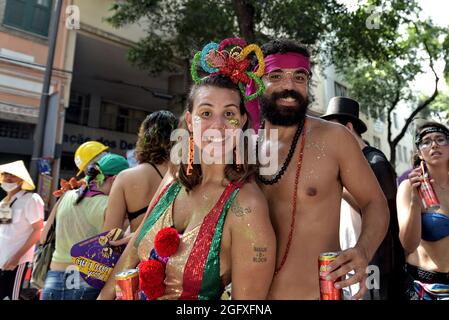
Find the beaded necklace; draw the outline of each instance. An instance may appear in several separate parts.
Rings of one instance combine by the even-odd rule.
[[[284,265],[288,256],[292,240],[295,224],[295,220],[297,204],[297,194],[299,182],[300,173],[302,165],[303,155],[305,143],[306,129],[306,119],[305,119],[302,126],[304,130],[301,140],[301,148],[298,157],[294,186],[293,194],[292,209],[292,213],[290,229],[288,239],[287,246],[280,264],[275,270],[274,276],[277,275]]]
[[[285,172],[288,167],[291,160],[295,151],[296,147],[299,137],[300,136],[305,125],[305,119],[306,121],[305,117],[303,121],[299,124],[294,136],[287,156],[281,168],[276,174],[274,178],[270,179],[268,179],[264,177],[259,174],[257,176],[259,181],[266,185],[272,185],[278,182],[281,178]],[[265,125],[265,120],[263,120],[261,125],[261,129],[264,129]],[[256,146],[256,150],[258,150],[259,140],[259,138]]]

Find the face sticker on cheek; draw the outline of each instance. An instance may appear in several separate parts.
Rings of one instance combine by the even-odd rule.
[[[237,119],[230,119],[229,122],[230,125],[236,128],[239,127],[240,123],[241,122]]]

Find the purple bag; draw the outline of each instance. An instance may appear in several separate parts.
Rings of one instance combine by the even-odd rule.
[[[72,262],[77,266],[82,277],[88,284],[97,289],[102,289],[110,275],[126,246],[125,245],[114,247],[109,244],[109,241],[114,241],[122,238],[124,232],[120,229],[112,229],[111,231],[102,233],[93,237],[87,239],[74,245],[71,249]]]

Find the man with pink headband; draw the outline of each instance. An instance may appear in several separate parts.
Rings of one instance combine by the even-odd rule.
[[[335,282],[336,286],[342,288],[360,282],[362,289],[353,295],[353,299],[360,299],[366,290],[365,281],[367,277],[366,268],[385,235],[389,221],[387,203],[376,179],[353,136],[344,126],[307,116],[309,80],[311,75],[310,56],[306,48],[296,42],[288,40],[274,40],[262,46],[266,65],[263,81],[266,89],[264,95],[259,98],[258,104],[248,106],[253,121],[257,122],[259,104],[261,118],[260,131],[259,148],[262,153],[272,144],[270,130],[278,130],[278,156],[280,163],[276,174],[272,176],[258,176],[260,185],[268,200],[272,222],[277,236],[277,262],[269,299],[320,299],[318,259],[321,252],[340,252],[339,256],[330,266],[330,280],[336,279],[354,270],[354,276],[349,279]],[[343,186],[354,196],[362,212],[362,229],[360,237],[355,247],[341,252],[339,241],[339,228],[340,206]]]

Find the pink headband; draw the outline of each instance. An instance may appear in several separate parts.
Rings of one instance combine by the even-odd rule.
[[[265,74],[277,69],[287,69],[289,68],[294,69],[299,68],[303,68],[310,72],[310,59],[302,54],[296,53],[287,53],[285,54],[278,54],[268,55],[265,59]]]
[[[311,71],[310,60],[309,58],[301,54],[297,53],[287,53],[283,54],[276,54],[268,55],[265,59],[265,74],[277,69],[292,69],[303,68],[310,72]],[[260,124],[260,110],[258,98],[253,100],[246,102],[246,108],[249,114],[253,124],[253,127],[257,134]],[[253,80],[246,86],[246,95],[249,95],[255,92],[256,88]],[[258,66],[254,69],[257,70]]]

